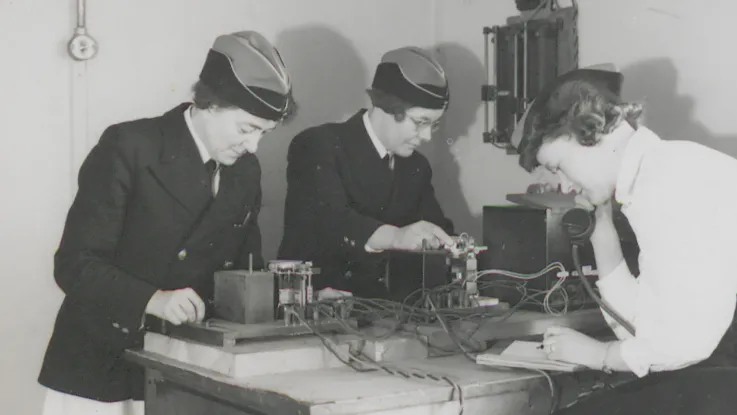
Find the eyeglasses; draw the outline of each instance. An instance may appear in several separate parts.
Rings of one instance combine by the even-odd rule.
[[[425,119],[418,119],[408,116],[410,120],[414,125],[416,130],[418,131],[422,130],[426,128],[430,128],[433,132],[438,130],[440,124],[440,120],[432,121]]]

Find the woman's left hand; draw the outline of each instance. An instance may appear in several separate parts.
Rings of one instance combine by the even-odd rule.
[[[551,327],[544,333],[543,348],[547,354],[549,359],[582,365],[590,368],[599,370],[603,367],[604,359],[606,354],[607,344],[590,337],[570,328],[562,327]]]

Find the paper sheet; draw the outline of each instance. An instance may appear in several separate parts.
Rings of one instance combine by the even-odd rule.
[[[544,351],[538,348],[540,342],[522,341],[515,341],[500,353],[495,353],[491,352],[479,354],[476,359],[476,363],[488,366],[507,367],[535,369],[570,372],[584,369],[584,367],[579,365],[549,359]]]

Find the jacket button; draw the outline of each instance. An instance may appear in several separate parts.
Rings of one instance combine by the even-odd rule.
[[[183,249],[178,252],[177,256],[179,260],[185,260],[187,256],[187,250],[185,249]]]
[[[225,269],[229,269],[233,268],[234,264],[232,261],[225,261],[223,265],[223,266]]]
[[[124,327],[124,328],[121,329],[121,331],[125,334],[129,334],[129,329]]]
[[[120,326],[117,322],[113,322],[112,325],[114,328],[119,329],[120,327]]]

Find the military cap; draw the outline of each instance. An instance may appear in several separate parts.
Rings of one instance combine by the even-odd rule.
[[[372,88],[376,89],[399,98],[414,106],[432,109],[445,109],[449,100],[449,91],[446,75],[441,65],[426,51],[417,47],[409,46],[392,50],[384,54],[375,71]]]
[[[285,65],[276,48],[259,33],[252,31],[242,31],[218,36],[209,51],[199,77],[201,82],[213,91],[216,96],[256,116],[271,120],[281,120],[286,114],[291,101],[292,87]]]

